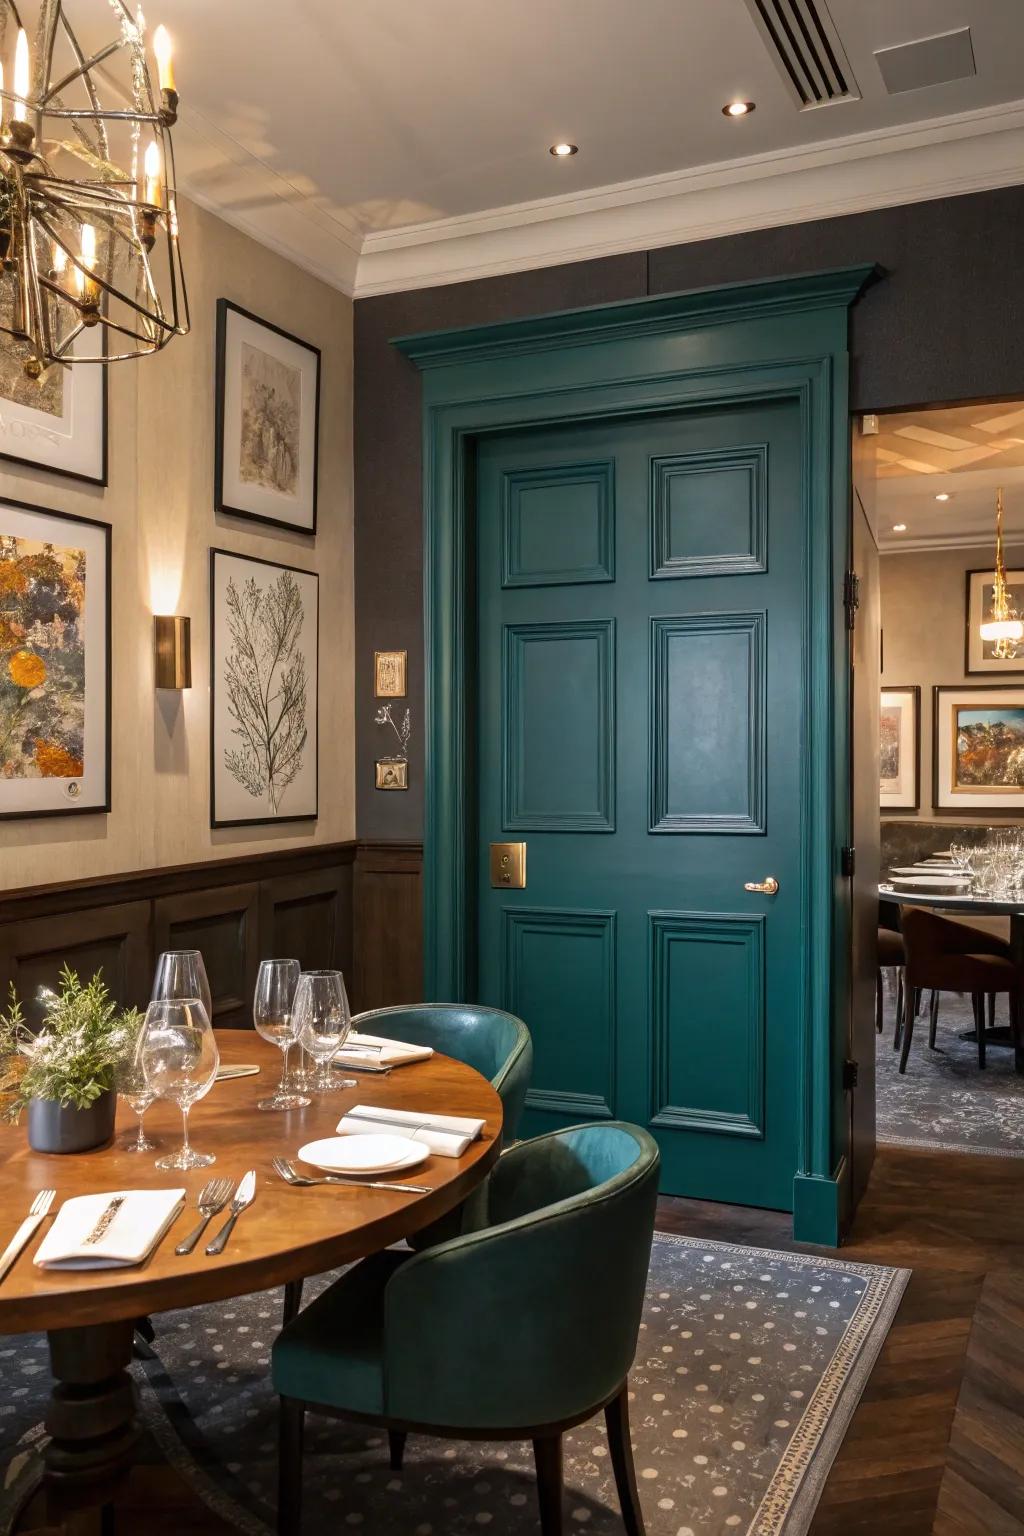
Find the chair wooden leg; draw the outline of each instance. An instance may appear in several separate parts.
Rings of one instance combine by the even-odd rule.
[[[638,1496],[629,1427],[627,1387],[624,1383],[619,1394],[605,1409],[609,1448],[626,1536],[645,1536],[645,1526]]]
[[[912,1013],[915,1019],[919,1017],[922,1009],[924,988],[918,987],[913,989]]]
[[[1015,1071],[1019,1074],[1024,1074],[1024,998],[1020,992],[1011,992],[1008,1000],[1010,1021],[1014,1044]]]
[[[883,988],[883,971],[879,968],[876,975],[876,1006],[875,1021],[876,1033],[881,1034],[883,1030],[884,993]]]
[[[390,1466],[393,1471],[402,1471],[404,1454],[407,1437],[407,1432],[395,1430],[389,1430],[388,1435],[390,1458]]]
[[[286,1283],[284,1289],[283,1316],[283,1326],[287,1326],[298,1314],[301,1307],[303,1288],[303,1279],[298,1280]]]
[[[282,1397],[280,1401],[278,1505],[277,1536],[300,1536],[302,1519],[302,1466],[305,1408],[300,1401]]]
[[[939,1005],[939,992],[933,989],[931,993],[929,1021],[929,1046],[933,1051],[936,1047],[936,1039]]]
[[[903,1022],[901,1036],[901,1053],[898,1071],[901,1075],[905,1073],[911,1047],[916,1011],[913,1005],[911,996],[908,990],[908,1004]],[[918,994],[918,989],[914,989],[914,995]]]
[[[988,1027],[991,1031],[995,1026],[996,998],[995,992],[988,994]]]
[[[896,1001],[896,1015],[893,1042],[893,1049],[897,1050],[900,1046],[905,1008],[905,989],[904,970],[901,966],[897,972]]]
[[[542,1536],[563,1536],[562,1506],[563,1502],[563,1463],[561,1434],[533,1439]]]
[[[973,993],[972,998],[972,1004],[974,1012],[977,1043],[978,1063],[979,1069],[985,1070],[986,1064],[986,1039],[985,996],[981,993]]]

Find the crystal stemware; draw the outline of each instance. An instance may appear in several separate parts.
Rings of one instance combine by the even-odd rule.
[[[198,999],[202,1004],[208,1021],[213,1022],[212,996],[202,955],[197,949],[162,952],[158,958],[151,996],[153,1000]]]
[[[127,1044],[125,1050],[115,1063],[114,1072],[115,1086],[119,1096],[131,1107],[138,1119],[137,1133],[125,1150],[135,1153],[154,1150],[157,1144],[149,1140],[144,1131],[144,1116],[157,1097],[147,1082],[137,1048],[144,1024],[140,1024],[139,1029]]]
[[[306,1107],[312,1102],[300,1092],[295,1091],[288,1073],[289,1053],[297,1037],[298,1025],[293,1006],[300,973],[299,961],[292,959],[271,959],[260,962],[254,999],[253,1012],[255,1028],[261,1036],[282,1050],[283,1058],[281,1079],[277,1090],[270,1098],[258,1100],[256,1108],[261,1111],[275,1111]]]
[[[311,1087],[318,1092],[331,1092],[342,1088],[358,1086],[354,1079],[335,1077],[330,1064],[351,1030],[351,1015],[342,973],[336,970],[302,972],[296,991],[294,1009],[298,1024],[298,1039],[317,1064],[317,1071]]]
[[[215,1155],[195,1152],[189,1145],[189,1113],[193,1104],[210,1090],[215,1080],[219,1062],[219,1051],[204,1005],[198,998],[158,1000],[150,1003],[140,1037],[138,1053],[146,1082],[155,1095],[178,1105],[183,1117],[183,1143],[180,1151],[157,1159],[157,1169],[185,1170],[208,1166],[215,1161]]]

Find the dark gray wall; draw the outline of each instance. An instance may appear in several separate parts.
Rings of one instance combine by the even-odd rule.
[[[395,336],[731,282],[873,261],[887,273],[853,309],[851,322],[852,406],[857,411],[1024,395],[1023,299],[1014,254],[1024,239],[1024,186],[987,193],[929,202],[472,282],[361,300],[355,306],[355,527],[357,786],[357,834],[364,839],[418,839],[422,834],[424,737],[422,616],[421,441],[419,374],[389,343]],[[373,759],[390,751],[387,732],[373,725],[372,651],[405,648],[410,653],[409,696],[413,729],[408,793],[375,792]]]

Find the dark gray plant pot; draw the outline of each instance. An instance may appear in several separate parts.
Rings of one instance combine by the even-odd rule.
[[[87,1151],[107,1142],[113,1133],[117,1095],[109,1089],[84,1110],[55,1101],[35,1099],[28,1102],[28,1139],[30,1147],[37,1152],[61,1154]]]

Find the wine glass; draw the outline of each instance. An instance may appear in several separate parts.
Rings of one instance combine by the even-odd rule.
[[[188,1143],[188,1119],[191,1106],[209,1091],[215,1080],[219,1062],[219,1050],[203,1004],[198,998],[157,1000],[150,1003],[139,1042],[138,1053],[146,1082],[156,1096],[177,1104],[183,1116],[183,1144],[178,1152],[158,1159],[155,1165],[158,1169],[185,1170],[208,1166],[215,1161],[214,1155],[195,1152]]]
[[[335,1078],[329,1065],[351,1030],[351,1015],[342,974],[336,970],[304,972],[300,975],[295,997],[294,1008],[300,1042],[317,1064],[317,1071],[312,1084],[314,1091],[327,1092],[358,1085],[354,1079]]]
[[[288,1056],[296,1039],[298,1026],[293,1007],[296,989],[300,975],[300,963],[295,959],[263,960],[259,967],[253,1007],[254,1023],[258,1034],[282,1050],[283,1060],[280,1084],[272,1097],[257,1101],[256,1108],[262,1112],[307,1107],[311,1101],[302,1094],[293,1090],[288,1074]]]
[[[118,1093],[138,1117],[137,1135],[125,1149],[135,1153],[154,1150],[156,1144],[148,1139],[144,1131],[144,1115],[157,1097],[147,1082],[137,1048],[144,1024],[140,1023],[139,1028],[115,1063],[114,1070],[115,1085]]]
[[[201,952],[196,949],[162,952],[158,958],[151,996],[153,1000],[198,999],[202,1004],[208,1021],[213,1022],[212,996]]]

